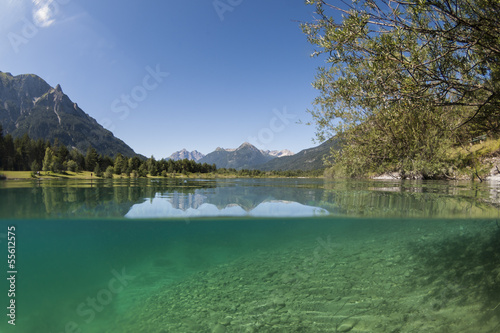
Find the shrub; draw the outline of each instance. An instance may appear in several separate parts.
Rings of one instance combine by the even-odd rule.
[[[108,166],[105,172],[104,177],[105,178],[107,178],[112,179],[113,177],[114,172],[114,168],[112,166]]]

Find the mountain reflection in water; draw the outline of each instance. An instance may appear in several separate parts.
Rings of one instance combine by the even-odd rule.
[[[300,217],[326,215],[361,217],[429,218],[500,218],[500,185],[495,183],[422,181],[371,181],[307,179],[221,179],[211,180],[191,179],[187,180],[171,179],[116,179],[111,180],[0,181],[0,219],[53,218],[61,219],[84,218],[133,218],[242,216],[265,217]]]
[[[330,214],[327,210],[319,207],[309,206],[296,202],[280,200],[274,200],[262,202],[255,207],[250,209],[246,209],[237,204],[229,204],[223,207],[218,207],[217,205],[209,203],[200,203],[199,200],[189,200],[191,196],[188,196],[187,200],[179,200],[179,198],[174,196],[169,198],[158,196],[151,200],[147,200],[140,204],[133,205],[125,217],[130,218],[151,218],[174,217],[178,218],[191,217],[239,216],[268,217],[297,217],[320,216]],[[186,201],[191,205],[185,205]],[[202,198],[201,195],[198,199]]]

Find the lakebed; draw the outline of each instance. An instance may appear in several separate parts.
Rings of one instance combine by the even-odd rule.
[[[96,183],[59,181],[23,184],[0,189],[2,207],[1,232],[6,234],[9,226],[16,226],[17,258],[16,304],[23,310],[16,313],[16,332],[391,332],[496,332],[500,326],[500,235],[497,187],[493,184],[402,181],[329,182],[316,179],[233,179],[216,181],[208,180],[120,181]],[[8,290],[7,280],[0,287]],[[7,330],[7,320],[0,327]]]

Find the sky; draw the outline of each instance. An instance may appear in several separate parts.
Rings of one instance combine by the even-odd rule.
[[[193,0],[189,1],[45,0],[0,0],[0,70],[15,75],[30,73],[40,76],[54,87],[59,83],[64,93],[83,110],[140,154],[162,158],[184,148],[208,154],[218,147],[235,148],[247,141],[264,150],[288,149],[294,152],[317,145],[314,126],[304,125],[312,119],[308,111],[318,93],[311,85],[318,67],[324,64],[321,59],[310,56],[314,49],[300,29],[300,22],[311,22],[314,18],[314,7],[306,5],[303,0]]]

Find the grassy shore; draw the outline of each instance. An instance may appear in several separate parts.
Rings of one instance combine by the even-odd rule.
[[[38,179],[90,179],[94,178],[91,172],[86,171],[78,172],[79,173],[67,171],[63,173],[59,173],[49,172],[42,171],[37,174],[33,176],[31,171],[0,171],[0,174],[5,176],[7,180],[15,180]]]
[[[94,173],[88,171],[74,172],[69,171],[62,173],[48,172],[42,171],[33,176],[31,171],[0,171],[0,176],[3,175],[8,180],[19,180],[40,179],[44,180],[49,179],[105,179],[102,177],[96,177]],[[165,176],[154,176],[148,175],[147,178],[154,179],[213,179],[244,178],[291,178],[289,177],[279,176],[271,173],[260,176],[256,176],[242,175],[234,173],[194,173],[188,174],[176,173],[172,173]],[[124,175],[113,175],[113,179],[125,179],[130,177]],[[306,177],[309,178],[316,178],[314,177]],[[304,178],[303,176],[298,178]]]

